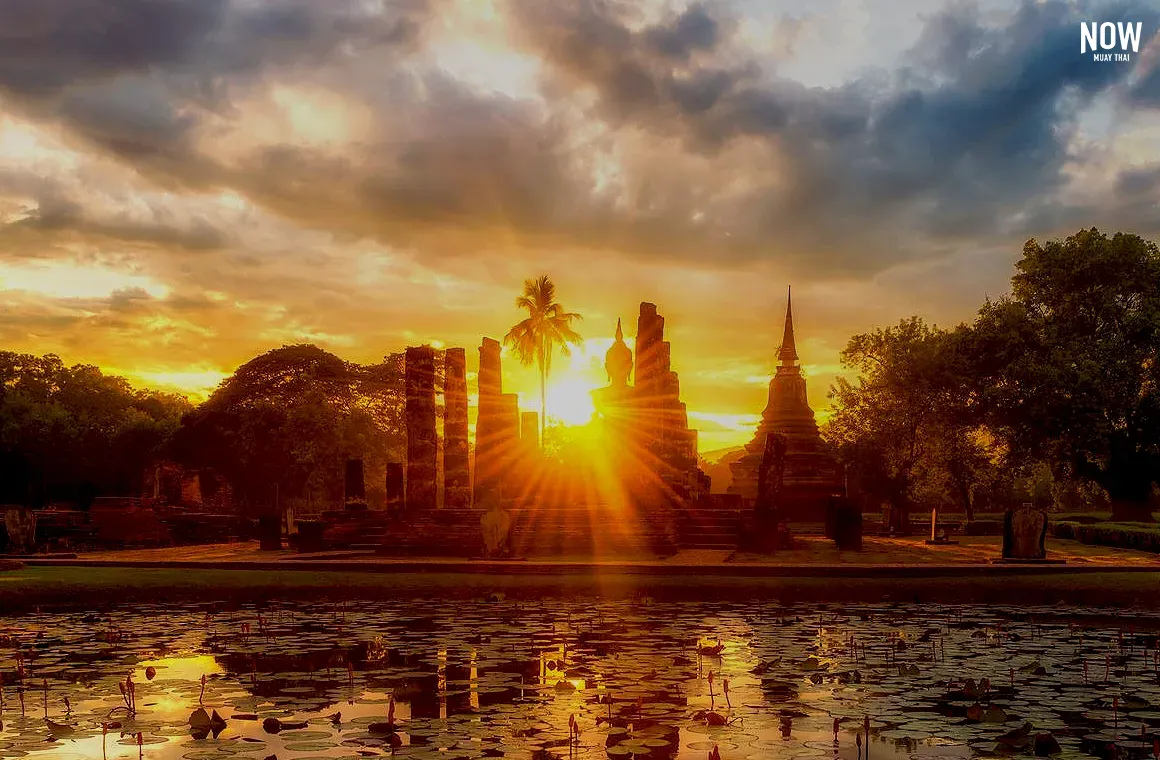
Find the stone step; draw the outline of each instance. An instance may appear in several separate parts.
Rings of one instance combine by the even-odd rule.
[[[741,509],[719,509],[711,507],[685,507],[681,509],[677,509],[676,514],[683,515],[710,515],[714,516],[721,515],[726,515],[734,517],[740,517],[742,513]]]
[[[744,521],[737,517],[697,517],[681,516],[676,519],[676,523],[690,524],[708,526],[736,526]]]

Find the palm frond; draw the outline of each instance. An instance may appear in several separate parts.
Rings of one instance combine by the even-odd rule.
[[[544,381],[550,372],[554,352],[558,346],[564,356],[570,356],[570,346],[581,344],[582,338],[570,325],[582,318],[578,313],[566,312],[560,304],[556,303],[556,286],[546,274],[537,278],[525,280],[522,294],[515,299],[516,308],[526,311],[528,316],[510,329],[503,342],[524,366],[535,364],[540,369],[541,394],[544,393]],[[541,434],[545,422],[544,415],[541,415]],[[546,408],[546,401],[541,397],[541,409]]]

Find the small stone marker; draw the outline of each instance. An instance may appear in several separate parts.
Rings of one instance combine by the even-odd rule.
[[[8,553],[13,554],[29,554],[35,552],[36,514],[25,507],[17,507],[6,510],[4,520],[8,536]]]
[[[497,505],[493,505],[485,511],[480,520],[485,556],[491,558],[507,556],[509,549],[508,545],[512,521],[511,514]]]

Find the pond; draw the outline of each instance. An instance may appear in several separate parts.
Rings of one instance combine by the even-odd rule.
[[[40,612],[0,621],[0,673],[3,677],[0,758],[306,759],[393,756],[404,758],[708,758],[715,749],[723,760],[747,758],[920,758],[1047,754],[1063,757],[1160,757],[1160,669],[1156,657],[1160,618],[1064,607],[1034,608],[889,604],[780,606],[775,602],[656,602],[647,598],[510,600],[497,596],[462,601],[414,600],[390,602],[117,608],[103,613]]]

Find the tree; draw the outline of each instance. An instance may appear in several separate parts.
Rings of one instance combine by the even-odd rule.
[[[1012,281],[1012,295],[984,304],[972,330],[979,392],[990,424],[1017,456],[1048,458],[1060,476],[1072,475],[1096,483],[1108,493],[1115,520],[1152,520],[1148,500],[1160,470],[1160,249],[1138,236],[1120,233],[1110,237],[1093,228],[1046,244],[1028,240]]]
[[[84,503],[95,494],[118,495],[139,494],[145,469],[161,456],[189,405],[183,397],[134,389],[122,378],[105,375],[96,367],[85,365],[66,366],[58,357],[0,352],[0,500],[37,506],[57,499]]]
[[[891,527],[898,533],[909,533],[909,512],[923,494],[955,492],[969,516],[972,510],[972,491],[986,460],[980,439],[974,434],[963,358],[960,351],[958,334],[931,327],[915,316],[891,328],[853,336],[840,357],[844,365],[858,371],[856,384],[840,377],[830,391],[835,408],[823,432],[866,495],[891,505]]]
[[[556,291],[554,283],[544,274],[536,280],[525,280],[523,294],[515,300],[516,307],[527,311],[529,316],[513,326],[504,339],[504,343],[512,349],[517,359],[526,366],[536,364],[539,374],[541,405],[540,434],[543,441],[546,424],[546,382],[550,372],[553,353],[557,347],[565,357],[571,355],[569,346],[581,343],[581,336],[571,327],[572,323],[582,318],[580,314],[566,311],[555,299]]]
[[[188,465],[212,469],[228,481],[246,512],[273,507],[276,483],[278,499],[297,500],[306,504],[339,502],[342,498],[343,464],[347,458],[366,458],[368,474],[384,472],[387,459],[401,456],[405,446],[403,367],[402,355],[392,355],[380,364],[365,366],[347,362],[313,345],[295,345],[269,351],[240,366],[201,407],[185,417],[173,447],[179,460]]]

